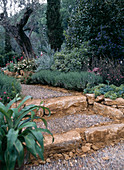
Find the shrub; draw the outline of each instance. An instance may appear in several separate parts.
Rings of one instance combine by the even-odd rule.
[[[36,159],[39,154],[39,156],[43,161],[44,157],[43,155],[44,149],[43,132],[45,132],[53,136],[51,132],[47,129],[47,123],[45,119],[38,117],[34,111],[35,110],[43,109],[43,111],[48,110],[50,115],[50,111],[49,109],[44,107],[45,106],[30,105],[23,107],[22,107],[25,102],[32,97],[30,96],[25,97],[21,102],[20,102],[16,108],[12,108],[12,104],[20,100],[21,99],[17,96],[5,106],[4,104],[0,102],[0,153],[0,159],[1,169],[12,170],[14,170],[17,163],[19,169],[23,163],[24,165],[24,160],[25,156],[24,147],[27,154],[31,153]],[[34,122],[34,119],[41,119],[46,127],[45,129],[41,128],[38,128],[36,122]]]
[[[122,0],[118,1],[118,0],[87,0],[81,0],[77,1],[77,8],[74,10],[70,16],[67,32],[66,30],[65,34],[67,46],[70,49],[77,47],[79,48],[83,41],[89,41],[90,48],[90,52],[91,50],[93,56],[106,56],[110,58],[112,57],[117,58],[123,58],[124,50],[123,46],[124,42],[124,36],[123,15],[123,4]]]
[[[56,70],[63,72],[76,71],[86,71],[88,67],[89,59],[88,46],[86,42],[83,44],[82,44],[80,48],[74,48],[71,50],[67,50],[67,48],[66,48],[60,52],[56,52],[54,56],[54,63],[52,67],[51,68],[51,69]]]
[[[17,93],[19,93],[21,91],[21,87],[20,84],[15,78],[9,77],[6,75],[0,73],[0,101],[3,101],[1,102],[6,103],[15,97]]]
[[[36,68],[36,72],[41,71],[39,70],[50,69],[52,64],[53,64],[53,54],[49,55],[47,53],[43,53],[43,55],[39,57],[35,60]]]
[[[89,84],[85,90],[84,88],[84,94],[89,93],[94,93],[96,98],[97,96],[101,95],[105,95],[103,96],[111,99],[114,100],[119,97],[120,97],[124,98],[124,84],[123,84],[119,87],[116,86],[112,84],[113,85],[99,84],[99,85],[92,87],[91,88]]]
[[[103,78],[104,83],[107,79],[110,83],[110,84],[114,84],[118,86],[124,83],[124,67],[123,63],[120,63],[123,61],[115,61],[108,58],[104,59],[97,60],[99,59],[97,59],[93,61],[92,66],[93,69],[88,71],[94,72],[101,75]]]
[[[35,65],[35,61],[32,59],[23,59],[23,55],[19,60],[18,58],[18,62],[15,64],[14,65],[15,72],[16,71],[20,73],[20,70],[28,71],[32,71],[36,69]]]
[[[13,61],[13,57],[16,56],[16,58],[18,58],[16,53],[12,51],[12,52],[7,53],[2,55],[1,57],[0,55],[0,60],[3,62],[0,62],[0,66],[2,67],[7,66],[5,65],[11,61]]]
[[[33,74],[32,79],[32,83],[36,83],[49,85],[62,87],[67,89],[71,89],[80,90],[84,89],[88,83],[92,85],[101,83],[102,82],[102,78],[98,75],[93,74],[95,73],[81,72],[72,72],[66,73],[57,71],[43,70],[37,73]]]

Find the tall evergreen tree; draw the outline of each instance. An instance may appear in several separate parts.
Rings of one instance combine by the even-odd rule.
[[[60,13],[60,0],[47,0],[47,10],[46,14],[47,20],[47,24],[48,34],[49,42],[51,46],[51,48],[55,50],[55,51],[60,49],[63,41],[63,31],[61,18]]]

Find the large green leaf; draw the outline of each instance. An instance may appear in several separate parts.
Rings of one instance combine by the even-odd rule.
[[[52,133],[47,129],[39,128],[36,129],[39,131],[41,132],[39,133],[45,132],[49,134],[53,137],[52,142],[54,142],[54,138]]]
[[[27,110],[23,112],[22,113],[15,122],[15,127],[16,129],[19,123],[22,119],[23,118],[29,113],[38,107],[36,106],[30,106],[32,107]]]
[[[19,109],[26,101],[32,98],[32,96],[26,96],[21,102],[18,106],[17,108]]]
[[[17,102],[18,101],[22,99],[19,97],[15,97],[14,99],[9,102],[6,106],[7,112],[9,110],[13,103]]]
[[[31,132],[34,136],[40,145],[42,149],[43,152],[44,150],[43,136],[42,134],[38,129],[34,129],[29,131],[31,131]]]
[[[28,118],[28,119],[20,121],[20,124],[19,122],[18,127],[27,122],[30,122],[31,120],[31,118]]]
[[[4,109],[0,108],[0,113],[1,113],[5,116],[8,123],[9,128],[11,128],[13,125],[13,123],[11,119],[11,115],[8,114],[10,113],[7,113]]]
[[[14,146],[10,149],[12,150],[6,150],[4,154],[4,157],[6,165],[6,170],[14,170],[15,169],[15,165],[17,158],[17,152]]]
[[[12,150],[10,149],[14,146],[13,145],[17,139],[19,131],[19,130],[10,129],[8,132],[7,136],[6,134],[7,138],[7,150]]]
[[[18,127],[18,130],[21,130],[23,128],[27,128],[32,127],[37,128],[37,126],[35,122],[27,122],[23,124]]]
[[[6,112],[6,106],[2,103],[0,101],[0,108]]]
[[[24,137],[26,145],[27,148],[32,155],[36,158],[37,158],[37,154],[35,146],[35,142],[36,143],[33,137],[31,137],[33,136],[29,134],[25,136]]]
[[[17,159],[18,161],[18,165],[19,167],[23,164],[24,160],[24,151],[22,143],[17,139],[15,143],[14,144],[15,147],[17,151],[18,155]]]
[[[35,146],[36,146],[36,150],[39,156],[42,160],[44,160],[43,151],[40,146],[36,143]]]

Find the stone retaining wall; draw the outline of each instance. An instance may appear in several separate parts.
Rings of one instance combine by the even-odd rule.
[[[104,98],[104,95],[98,96],[96,99],[94,94],[86,94],[88,105],[92,106],[95,113],[98,114],[106,116],[109,116],[110,118],[119,119],[123,119],[124,117],[124,99],[122,98],[117,98],[116,100],[112,100],[108,98]]]
[[[117,124],[107,125],[99,127],[93,127],[82,129],[77,129],[66,132],[65,133],[57,134],[54,135],[54,143],[52,143],[52,137],[50,136],[45,136],[45,156],[46,158],[51,157],[51,154],[54,158],[54,155],[59,158],[60,155],[66,152],[66,158],[68,157],[69,159],[69,153],[72,152],[74,153],[72,154],[83,154],[88,152],[95,151],[99,149],[107,144],[114,144],[114,142],[123,138],[124,138],[124,123],[120,123],[122,124]]]

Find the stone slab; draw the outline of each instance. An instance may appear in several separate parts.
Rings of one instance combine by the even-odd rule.
[[[72,130],[67,132],[59,134],[54,134],[54,141],[52,144],[52,137],[48,135],[46,137],[45,135],[44,145],[46,154],[61,153],[67,151],[72,151],[70,150],[74,149],[80,145],[82,141],[82,139],[79,132],[75,130]]]
[[[45,102],[45,107],[48,107],[51,111],[52,114],[59,113],[70,113],[72,114],[83,111],[87,109],[87,104],[86,97],[82,95],[78,96],[70,96],[55,98],[49,99],[49,100]]]
[[[113,108],[109,106],[103,105],[96,102],[94,102],[93,110],[94,110],[96,114],[104,115],[105,116],[110,116],[108,117],[119,119],[124,118],[123,111],[122,113],[119,109]]]
[[[114,140],[120,138],[124,138],[124,123],[120,124],[115,124],[109,125],[98,127],[89,128],[84,132],[87,143],[88,142],[96,143],[97,142],[104,142],[110,140]]]
[[[108,105],[112,106],[111,105],[124,106],[124,99],[122,98],[118,98],[114,100],[108,99],[110,98],[105,98],[104,101],[105,99],[104,104]]]

